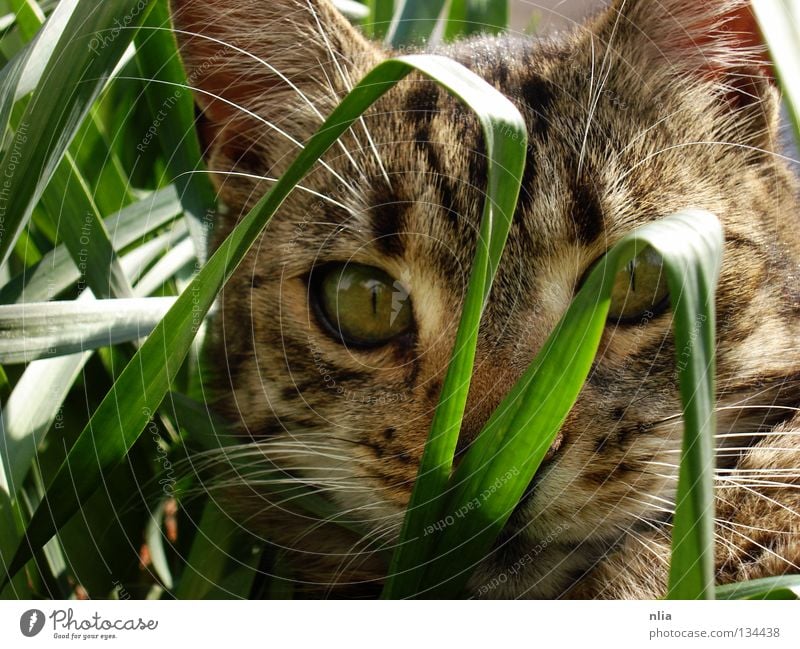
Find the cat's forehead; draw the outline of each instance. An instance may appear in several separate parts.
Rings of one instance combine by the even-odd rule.
[[[474,241],[479,224],[487,181],[488,162],[484,136],[474,112],[445,89],[421,75],[412,75],[385,96],[364,118],[362,130],[357,127],[347,142],[357,162],[357,173],[350,169],[351,157],[342,151],[335,151],[335,162],[355,187],[355,191],[338,183],[338,196],[352,208],[347,218],[373,234],[377,242],[388,254],[400,252],[403,247],[398,238],[411,233],[463,248]],[[568,104],[580,100],[562,77],[569,68],[571,48],[567,45],[538,44],[530,39],[480,39],[445,51],[510,98],[521,112],[528,128],[528,144],[525,150],[526,164],[517,216],[528,250],[549,246],[560,239],[580,238],[588,241],[595,238],[601,228],[597,198],[585,181],[589,174],[579,174],[578,128],[569,115]],[[579,233],[572,224],[551,218],[552,211],[572,210],[580,204]]]
[[[509,287],[532,283],[542,267],[565,262],[573,274],[637,225],[691,205],[715,210],[736,175],[722,172],[718,162],[724,150],[707,146],[675,146],[675,142],[699,143],[717,137],[718,118],[707,107],[711,96],[691,95],[677,84],[671,88],[659,87],[635,69],[636,61],[598,61],[578,38],[551,41],[506,37],[477,39],[443,50],[496,88],[517,106],[527,126],[526,163],[506,256],[522,264],[523,270],[507,270]],[[442,278],[464,278],[471,264],[483,209],[488,169],[484,136],[474,112],[441,86],[415,73],[389,92],[365,116],[328,158],[339,177],[325,181],[317,188],[340,204],[325,207],[325,223],[304,225],[305,248],[321,260],[354,260],[384,266],[400,258],[416,272],[423,266],[434,267]],[[632,67],[626,75],[619,72],[625,64]],[[500,288],[505,284],[501,267]]]

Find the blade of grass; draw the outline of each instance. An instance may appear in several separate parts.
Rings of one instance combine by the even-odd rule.
[[[33,45],[22,50],[10,61],[3,67],[2,77],[0,77],[0,128],[0,132],[5,133],[14,107],[14,90],[18,86],[26,65],[28,64],[28,58],[33,50]]]
[[[206,598],[222,579],[228,564],[231,559],[230,550],[238,528],[235,522],[213,500],[209,500],[206,504],[196,530],[192,545],[174,594],[177,600],[196,600]]]
[[[24,525],[17,515],[8,492],[7,481],[2,465],[0,465],[0,570],[7,572],[11,558],[24,530]],[[0,588],[0,598],[5,599],[24,599],[33,598],[33,594],[27,583],[26,574],[19,574],[11,582]]]
[[[370,13],[369,8],[363,4],[355,0],[332,0],[336,9],[351,21],[355,23],[362,21],[368,17]]]
[[[278,552],[273,562],[268,589],[268,599],[273,600],[288,600],[293,599],[295,584],[286,556],[282,552]]]
[[[78,140],[81,146],[76,147],[74,142],[71,148],[76,157],[80,157],[81,150],[87,139],[102,144],[100,151],[92,150],[92,161],[98,161],[101,167],[97,174],[98,182],[92,183],[93,191],[90,195],[91,203],[109,207],[109,211],[118,209],[121,203],[130,202],[132,197],[128,180],[119,161],[107,145],[105,135],[100,118],[97,114],[96,107],[92,107],[89,113],[90,117],[83,125]],[[33,40],[45,21],[43,12],[36,0],[11,0],[18,12],[18,16],[24,15],[25,19],[22,31],[26,40]],[[77,177],[78,181],[89,186],[72,156],[68,153],[70,173]],[[125,297],[123,293],[115,293],[116,297]],[[59,170],[65,166],[62,160]],[[94,289],[99,296],[103,294]]]
[[[428,40],[436,26],[445,4],[445,0],[400,0],[388,29],[385,40],[387,45],[396,49],[411,45],[420,45]]]
[[[142,298],[66,301],[0,306],[0,363],[26,363],[38,359],[67,355],[140,339],[149,334],[176,300],[171,297]]]
[[[195,265],[197,260],[195,254],[196,245],[190,238],[186,238],[169,250],[138,282],[135,291],[135,295],[143,298],[151,295],[175,276],[183,268]]]
[[[8,491],[13,499],[28,472],[38,446],[52,426],[67,395],[91,353],[84,353],[32,363],[17,382],[11,395],[3,407],[0,422],[0,439],[3,445],[0,454],[4,464]],[[37,398],[43,394],[47,396],[46,404],[31,408],[29,404],[37,402]]]
[[[225,445],[236,445],[235,428],[210,409],[208,403],[196,401],[188,396],[177,392],[169,392],[162,407],[163,412],[176,428],[181,428],[187,432],[189,444],[208,451],[218,450]]]
[[[437,551],[425,570],[424,582],[409,582],[407,575],[391,575],[391,579],[403,583],[392,591],[400,596],[453,597],[460,595],[472,570],[489,552],[491,545],[518,503],[572,407],[591,368],[605,325],[611,291],[617,274],[647,243],[662,253],[673,303],[675,334],[685,426],[683,456],[673,535],[673,558],[670,596],[713,598],[713,496],[712,492],[714,413],[714,296],[723,242],[721,228],[715,216],[699,211],[688,211],[640,227],[617,243],[593,272],[534,361],[494,413],[454,473],[446,503],[422,533],[422,537],[435,539]],[[401,537],[401,543],[417,543],[419,538]]]
[[[14,250],[14,254],[24,267],[32,266],[40,262],[42,258],[42,254],[37,244],[27,231],[23,230],[15,244]]]
[[[795,131],[796,141],[800,143],[800,9],[797,4],[787,0],[753,0],[752,5],[775,64],[775,68],[785,96]]]
[[[784,575],[786,576],[771,577],[717,586],[716,591],[716,598],[725,600],[748,599],[800,599],[800,575]]]
[[[11,392],[11,386],[7,375],[4,368],[0,364],[0,403],[4,403],[7,399]]]
[[[107,144],[107,138],[95,106],[89,110],[89,119],[85,121],[70,148],[74,154],[67,154],[70,158],[69,170],[61,169],[65,166],[63,160],[58,171],[70,173],[77,176],[87,187],[91,184],[85,181],[80,169],[88,170],[89,166],[99,167],[94,175],[97,181],[92,183],[91,204],[97,203],[103,210],[110,211],[116,210],[123,204],[131,201],[133,197],[130,190],[130,184],[117,157]],[[25,16],[23,33],[25,40],[31,40],[36,37],[44,21],[44,14],[35,0],[13,0],[21,15]],[[76,164],[73,156],[80,159],[86,167]],[[84,150],[88,151],[88,155],[84,155]]]
[[[0,420],[0,439],[3,443],[0,455],[6,470],[3,474],[9,478],[5,490],[13,496],[27,474],[36,450],[58,417],[69,390],[93,353],[88,352],[62,357],[35,361],[28,366],[8,399],[3,401],[2,416]],[[114,229],[122,240],[134,240],[149,228],[146,223],[148,216],[154,217],[156,227],[179,213],[180,209],[173,191],[163,190],[153,195],[153,203],[162,205],[163,209],[150,214],[140,213],[134,205],[109,218],[120,227]],[[122,259],[123,271],[134,279],[151,258],[173,243],[173,235],[169,233],[141,245]],[[86,291],[79,298],[79,303],[94,299],[90,291]],[[13,546],[5,545],[5,563],[9,561]],[[45,400],[37,403],[37,397],[47,395]]]
[[[88,352],[62,357],[35,361],[28,366],[9,397],[3,400],[2,415],[0,419],[0,460],[0,509],[9,522],[17,521],[14,526],[4,525],[5,534],[0,537],[0,560],[5,568],[9,564],[14,549],[18,544],[24,530],[18,510],[12,502],[30,469],[38,447],[61,413],[63,402],[92,353]],[[130,277],[135,278],[149,257],[155,256],[172,243],[171,235],[167,234],[140,246],[122,258],[123,271]],[[117,234],[124,240],[134,240],[147,230],[147,214],[139,212],[133,206],[110,218],[118,224]],[[171,219],[181,211],[174,193],[164,190],[160,196],[173,202],[173,208],[154,213],[156,227],[172,213]],[[26,580],[22,576],[14,581],[16,593],[28,593]],[[90,291],[86,291],[79,297],[80,302],[94,299]],[[73,269],[68,254],[62,249],[64,257]]]
[[[73,589],[67,577],[67,557],[60,539],[57,535],[49,541],[42,549],[42,554],[50,575],[55,582],[55,592],[60,593],[62,597],[66,598],[72,593]],[[26,512],[32,512],[39,504],[45,493],[44,483],[41,473],[41,467],[39,462],[33,462],[30,467],[31,483],[30,487],[23,486],[17,497],[17,504],[21,507],[24,500],[24,508]],[[40,562],[40,573],[42,566]]]
[[[479,77],[450,59],[437,56],[409,56],[388,60],[378,65],[343,99],[287,171],[231,233],[180,297],[119,377],[76,442],[48,488],[46,503],[35,511],[27,531],[28,542],[21,544],[10,569],[15,572],[29,560],[32,547],[39,547],[53,535],[55,529],[78,510],[82,501],[100,485],[102,476],[120,462],[146,426],[152,413],[158,408],[188,352],[197,329],[221,289],[280,205],[326,150],[347,130],[370,105],[416,69],[465,101],[488,127],[486,132],[487,148],[491,159],[488,194],[481,231],[483,237],[473,272],[471,295],[482,298],[476,313],[472,313],[475,328],[508,231],[522,173],[526,143],[524,120],[510,102]],[[448,415],[439,417],[447,437],[438,441],[429,457],[436,457],[437,444],[454,445],[458,427],[450,418],[461,419],[457,403],[464,400],[469,385],[452,378],[450,382],[455,398],[443,403]],[[474,350],[457,350],[458,367],[469,369],[463,376],[470,376]],[[434,464],[437,478],[424,484],[430,486],[448,475],[448,467]],[[477,335],[464,326],[465,339]]]
[[[78,131],[70,148],[71,154],[87,185],[92,188],[92,199],[101,214],[106,215],[114,213],[123,207],[136,201],[138,196],[113,145],[113,141],[119,134],[122,127],[109,120],[114,137],[109,137],[108,131],[101,118],[101,112],[96,104],[90,111],[90,119],[86,120]]]
[[[133,289],[122,268],[89,187],[70,153],[66,152],[42,195],[42,204],[70,253],[74,263],[80,273],[79,288],[84,281],[98,298],[124,298],[133,296]]]
[[[679,381],[683,410],[684,429],[672,535],[670,570],[667,597],[671,599],[713,599],[715,566],[714,553],[714,482],[716,425],[715,408],[715,337],[716,319],[714,299],[722,259],[723,239],[721,229],[717,233],[718,241],[694,239],[690,242],[669,242],[675,249],[666,254],[664,241],[654,245],[669,262],[667,266],[667,277],[672,295],[681,292],[674,304],[674,328]]]
[[[172,589],[174,583],[164,545],[164,538],[165,534],[163,530],[165,501],[161,501],[158,505],[156,509],[148,520],[145,535],[150,558],[153,568],[166,589]]]
[[[479,94],[465,99],[480,117],[488,144],[487,155],[491,163],[478,247],[472,269],[451,360],[442,386],[441,393],[401,531],[401,539],[416,539],[412,542],[402,543],[394,553],[389,574],[404,574],[403,583],[412,589],[422,580],[423,558],[430,553],[434,539],[424,535],[423,531],[430,522],[432,514],[440,509],[442,494],[449,478],[473,369],[480,320],[508,234],[518,195],[527,138],[524,122],[516,120],[511,113],[500,122],[489,114],[481,115]],[[393,598],[399,596],[399,582],[389,579],[383,597]]]
[[[206,259],[207,233],[216,204],[216,195],[205,169],[195,126],[194,102],[191,93],[186,87],[188,83],[177,51],[177,41],[171,27],[168,3],[164,0],[158,0],[134,40],[137,47],[136,63],[145,82],[145,96],[154,120],[150,127],[157,135],[154,144],[160,147],[167,165],[168,182],[174,183],[182,204],[188,227],[195,245],[195,254],[202,263]]]
[[[80,0],[64,29],[42,74],[43,83],[37,86],[17,129],[17,137],[0,162],[0,171],[6,179],[3,187],[5,200],[0,211],[3,228],[0,234],[0,265],[6,261],[16,240],[84,118],[127,48],[134,30],[118,29],[115,38],[103,33],[112,30],[120,16],[124,16],[130,26],[135,27],[153,3],[148,1],[142,11],[137,0],[106,0],[100,4],[87,0]]]
[[[366,32],[367,36],[376,40],[380,40],[385,37],[392,20],[394,12],[394,0],[368,0],[367,5],[370,11],[370,15],[365,24]]]
[[[41,261],[9,281],[0,290],[0,303],[7,304],[15,302],[34,302],[52,299],[80,279],[81,274],[65,245],[60,245],[44,255]],[[182,208],[173,186],[155,192],[150,196],[121,210],[104,220],[104,227],[110,233],[112,248],[120,250],[142,239],[172,221],[181,214]],[[184,231],[178,227],[174,233],[181,237]]]
[[[446,41],[452,41],[458,38],[478,34],[500,34],[508,27],[509,13],[508,0],[451,0],[447,17],[444,36]]]
[[[30,40],[36,34],[44,20],[44,14],[36,3],[31,0],[10,0],[10,5],[15,13],[17,24],[25,39]]]
[[[19,509],[14,506],[13,478],[9,476],[4,429],[5,413],[4,407],[0,424],[0,440],[4,441],[0,451],[0,476],[0,568],[7,572],[13,553],[24,533],[24,523],[19,514]],[[4,599],[17,598],[31,598],[33,594],[28,586],[26,574],[19,574],[11,582],[0,588],[0,596]]]
[[[14,92],[19,83],[28,62],[28,57],[34,48],[30,47],[22,51],[4,67],[0,79],[0,132],[5,133],[12,111],[14,103]]]
[[[4,32],[10,28],[15,24],[15,15],[10,13],[0,16],[0,33]]]
[[[256,547],[247,548],[233,548],[233,556],[243,557],[216,585],[205,599],[248,599],[258,573],[258,567],[260,556]]]
[[[136,283],[134,293],[139,289],[138,282],[140,277],[144,275],[151,263],[183,243],[188,237],[185,221],[175,223],[170,230],[138,246],[122,257],[122,263],[123,269],[127,269],[127,276]]]
[[[43,28],[30,43],[17,53],[14,57],[0,72],[0,131],[5,132],[13,105],[19,99],[33,91],[40,79],[58,41],[58,36],[62,34],[79,0],[63,0],[57,7]]]

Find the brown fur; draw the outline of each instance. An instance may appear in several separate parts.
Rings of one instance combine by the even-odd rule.
[[[522,194],[507,247],[482,324],[473,381],[462,431],[462,446],[472,440],[562,316],[587,268],[630,229],[690,205],[718,214],[726,233],[725,261],[718,293],[718,391],[719,407],[718,574],[721,581],[800,571],[800,447],[800,244],[795,180],[777,153],[778,97],[750,12],[739,0],[690,3],[679,0],[622,0],[577,31],[552,42],[506,37],[476,39],[443,49],[510,97],[529,126],[530,145]],[[313,595],[378,586],[414,480],[452,345],[476,239],[486,170],[482,137],[474,116],[434,84],[414,74],[380,100],[293,193],[224,291],[212,336],[219,410],[242,424],[243,446],[229,452],[247,460],[248,472],[224,483],[232,505],[247,524],[293,554],[296,580]],[[681,428],[669,312],[639,325],[609,325],[591,375],[535,485],[470,583],[472,594],[483,597],[657,597],[663,593]],[[286,167],[348,88],[387,53],[365,40],[323,0],[256,1],[173,0],[178,28],[204,36],[180,35],[182,52],[206,113],[209,162],[228,212],[218,223],[217,242],[270,186]],[[327,335],[308,306],[308,272],[324,262],[349,260],[381,268],[410,287],[415,323],[413,335],[375,350],[349,349]],[[278,466],[334,501],[353,532],[293,511],[290,498],[269,496],[257,471]]]

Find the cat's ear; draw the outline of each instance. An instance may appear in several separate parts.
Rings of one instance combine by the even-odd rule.
[[[614,48],[620,43],[627,57],[640,63],[644,62],[658,68],[672,70],[674,74],[715,81],[726,99],[736,108],[744,107],[766,100],[774,99],[775,78],[763,39],[749,0],[615,0],[605,17],[603,32],[604,40]]]
[[[319,124],[318,113],[325,114],[336,102],[336,96],[346,93],[348,83],[357,81],[361,69],[369,69],[378,59],[378,50],[361,36],[328,0],[171,0],[174,26],[189,80],[202,110],[206,129],[205,139],[220,137],[227,127],[227,146],[235,146],[236,134],[252,128],[257,121],[267,120],[296,138],[308,137]]]

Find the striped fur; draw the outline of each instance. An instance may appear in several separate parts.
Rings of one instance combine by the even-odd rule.
[[[800,571],[800,246],[796,181],[777,148],[779,98],[747,7],[739,0],[687,3],[682,0],[621,0],[571,34],[543,41],[519,37],[479,38],[442,49],[511,97],[527,121],[530,140],[521,199],[482,326],[460,447],[466,447],[531,360],[563,313],[588,267],[630,229],[690,205],[715,212],[726,227],[726,250],[718,300],[719,443],[718,570],[721,581]],[[447,365],[475,246],[486,175],[483,139],[474,116],[435,84],[414,74],[380,100],[340,141],[287,201],[224,291],[210,346],[217,409],[241,425],[242,445],[218,457],[219,485],[243,522],[294,556],[295,579],[308,594],[371,595],[381,586],[387,549],[396,539]],[[469,587],[478,597],[656,597],[663,593],[681,428],[669,312],[638,324],[607,327],[595,367],[550,456],[492,552],[477,570]],[[182,51],[204,112],[203,137],[226,211],[217,221],[217,243],[282,172],[348,88],[387,53],[364,39],[323,0],[173,0]],[[320,263],[349,260],[379,267],[409,286],[415,321],[413,336],[377,350],[348,349],[328,335],[309,307],[308,274]],[[275,497],[270,469],[315,487],[341,510],[348,529],[296,512],[289,492]],[[227,469],[231,454],[244,461],[244,473]]]

